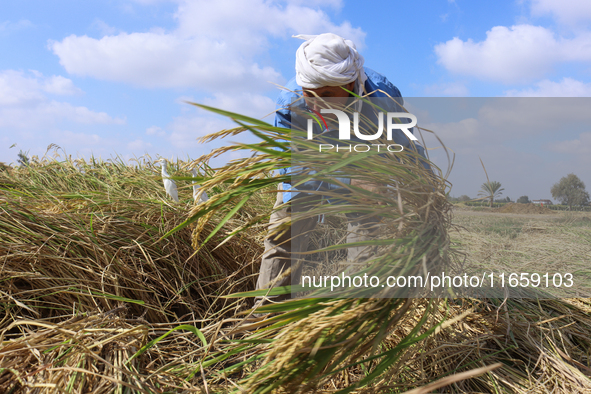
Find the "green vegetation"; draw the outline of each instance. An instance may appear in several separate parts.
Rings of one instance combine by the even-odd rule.
[[[486,234],[494,234],[511,239],[515,239],[521,232],[523,227],[523,221],[510,218],[502,218],[498,220],[491,221],[489,225],[483,226],[482,231]]]
[[[500,182],[494,181],[488,181],[482,185],[478,195],[485,197],[489,199],[489,206],[492,207],[495,198],[501,195],[504,188],[501,188]]]
[[[23,152],[25,151],[20,150],[18,154],[18,158],[17,161],[20,166],[27,166],[29,165],[29,161],[28,152]]]
[[[560,181],[553,185],[551,191],[553,198],[564,204],[568,205],[570,210],[574,206],[583,206],[589,204],[590,198],[589,194],[585,189],[585,185],[576,175],[571,173],[561,179]]]

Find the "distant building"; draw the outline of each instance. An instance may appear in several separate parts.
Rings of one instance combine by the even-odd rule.
[[[551,205],[554,203],[550,200],[546,199],[542,199],[540,200],[532,200],[531,202],[535,204],[546,205]]]

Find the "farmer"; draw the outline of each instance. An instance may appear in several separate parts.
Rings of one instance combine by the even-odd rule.
[[[316,97],[327,98],[345,98],[351,96],[346,90],[371,98],[392,97],[402,105],[402,99],[399,90],[382,75],[370,69],[363,67],[364,61],[352,42],[334,34],[327,33],[315,36],[299,35],[294,37],[306,40],[296,51],[295,78],[289,81],[277,100],[277,110],[274,124],[278,127],[291,128],[292,114],[290,106],[299,100],[303,94],[304,99]],[[291,254],[302,253],[307,246],[307,237],[317,224],[317,218],[313,217],[292,223],[291,231],[286,231],[281,237],[267,237],[264,242],[265,247],[256,288],[261,289],[271,287],[286,286],[292,283],[290,275],[282,275],[291,265]],[[349,214],[347,243],[365,240],[371,220],[357,220],[354,214]],[[279,226],[281,221],[289,220],[291,213],[291,203],[270,215],[269,231]],[[297,192],[290,191],[292,185],[284,183],[278,187],[284,191],[278,193],[275,207],[290,201],[292,197],[297,198]],[[410,140],[399,130],[394,130],[393,137],[395,143],[408,147]],[[363,251],[363,247],[353,247],[348,249],[348,261],[354,261]],[[294,283],[299,283],[299,279],[301,267],[294,267]],[[351,185],[372,189],[369,186],[347,179]],[[276,302],[290,297],[289,295],[270,297]],[[304,238],[292,243],[292,233]],[[425,156],[421,146],[417,146],[419,154]],[[258,299],[256,306],[263,304],[263,299]],[[292,244],[297,250],[292,251]],[[390,98],[387,102],[394,103]]]

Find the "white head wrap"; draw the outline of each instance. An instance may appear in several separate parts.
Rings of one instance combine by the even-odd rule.
[[[307,40],[298,49],[296,53],[296,81],[302,88],[313,89],[328,86],[342,86],[354,81],[356,82],[354,90],[359,95],[367,78],[363,69],[364,59],[357,51],[353,42],[331,33],[316,35],[297,35],[292,37]]]

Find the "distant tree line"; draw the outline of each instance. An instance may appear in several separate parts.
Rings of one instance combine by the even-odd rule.
[[[552,186],[551,191],[553,198],[572,209],[573,206],[584,206],[589,204],[590,199],[590,195],[585,189],[585,185],[575,174],[571,173],[564,177],[558,182]]]
[[[591,199],[589,192],[586,191],[585,185],[575,174],[571,173],[566,176],[561,178],[560,181],[554,184],[551,189],[552,197],[561,204],[568,206],[569,210],[575,207],[585,207],[590,205]],[[452,202],[475,202],[479,200],[488,200],[490,208],[495,203],[506,203],[511,202],[511,198],[494,199],[502,194],[503,189],[500,182],[496,181],[487,181],[482,185],[478,195],[480,199],[474,199],[465,194],[458,197],[447,197]],[[527,195],[523,195],[516,200],[517,203],[527,204],[531,202]]]

